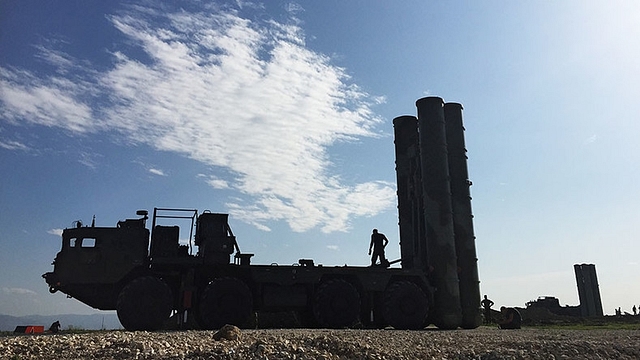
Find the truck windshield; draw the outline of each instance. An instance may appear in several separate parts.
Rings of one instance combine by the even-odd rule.
[[[96,239],[94,238],[70,238],[69,241],[69,247],[74,248],[92,248],[96,246]]]

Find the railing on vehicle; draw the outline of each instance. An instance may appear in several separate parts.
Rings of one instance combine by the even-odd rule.
[[[165,208],[154,208],[152,222],[152,231],[155,231],[158,219],[182,219],[191,220],[191,224],[189,228],[189,254],[193,253],[192,252],[192,247],[193,231],[196,220],[198,216],[198,210],[196,209]]]

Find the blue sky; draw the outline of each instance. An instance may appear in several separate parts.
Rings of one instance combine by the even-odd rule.
[[[374,226],[389,237],[388,258],[399,258],[392,118],[415,113],[416,99],[432,95],[463,104],[482,292],[501,305],[521,306],[541,295],[557,296],[563,304],[578,305],[573,263],[596,263],[605,314],[640,304],[637,236],[640,232],[639,157],[640,5],[635,2],[521,1],[444,2],[418,1],[179,2],[17,1],[0,1],[0,260],[0,313],[12,315],[93,312],[89,308],[60,294],[50,295],[42,278],[60,247],[59,232],[77,219],[108,227],[142,209],[178,207],[231,213],[231,225],[243,251],[255,253],[254,262],[289,264],[306,257],[327,265],[367,265],[368,236]]]

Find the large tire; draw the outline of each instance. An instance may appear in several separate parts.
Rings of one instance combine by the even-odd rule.
[[[297,316],[299,326],[303,328],[318,328],[318,323],[311,307],[307,307],[296,312],[296,318]]]
[[[387,324],[397,329],[421,329],[424,327],[429,308],[428,299],[423,290],[413,282],[407,281],[399,281],[390,285],[385,292],[384,299],[384,303],[383,316]]]
[[[313,307],[313,312],[319,326],[327,328],[342,328],[351,326],[358,321],[361,309],[360,295],[355,287],[347,281],[340,279],[334,279],[321,284],[317,291]]]
[[[247,324],[253,313],[253,301],[251,292],[245,283],[237,278],[227,277],[214,280],[206,287],[199,302],[198,311],[198,321],[202,328],[211,330],[218,329],[227,324],[243,327]]]
[[[156,277],[150,276],[144,276],[135,279],[130,282],[123,288],[118,297],[116,307],[119,320],[125,329],[132,331],[140,330],[151,331],[157,330],[162,328],[164,322],[170,317],[173,305],[173,301],[172,292],[169,286],[162,280]]]

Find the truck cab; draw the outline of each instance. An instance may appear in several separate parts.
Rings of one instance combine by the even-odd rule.
[[[118,287],[118,283],[137,268],[144,268],[148,263],[149,231],[145,226],[147,211],[138,211],[142,218],[119,221],[116,227],[105,227],[85,226],[80,222],[76,222],[76,227],[64,229],[62,235],[62,245],[53,262],[54,270],[43,275],[52,294],[59,290],[93,307],[104,310],[111,310],[115,309]]]

